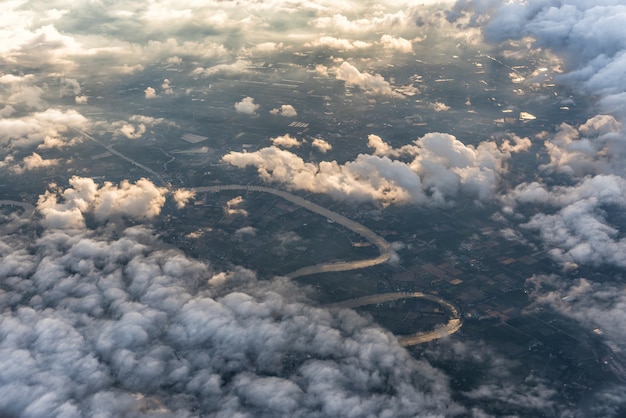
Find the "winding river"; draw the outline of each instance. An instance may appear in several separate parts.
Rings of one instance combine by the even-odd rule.
[[[382,237],[363,225],[342,215],[314,203],[299,196],[280,190],[268,187],[247,185],[221,185],[191,188],[195,192],[218,192],[228,190],[240,190],[273,194],[310,211],[325,217],[362,236],[378,248],[380,254],[375,258],[351,261],[322,263],[304,267],[285,275],[290,279],[320,273],[346,271],[370,267],[387,262],[391,258],[393,251],[390,243]],[[327,306],[331,308],[354,308],[362,306],[412,298],[418,298],[437,303],[448,312],[449,318],[447,323],[432,330],[398,337],[400,344],[404,346],[411,346],[420,344],[450,335],[461,329],[462,323],[459,309],[450,302],[436,295],[419,292],[393,292],[373,295],[348,300]]]

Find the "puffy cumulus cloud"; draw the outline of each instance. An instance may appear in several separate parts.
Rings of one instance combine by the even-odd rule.
[[[147,87],[144,91],[145,98],[148,99],[153,99],[159,97],[156,91],[153,87]]]
[[[228,272],[213,272],[210,267],[158,242],[153,231],[138,226],[122,230],[114,240],[98,231],[45,231],[34,241],[16,241],[14,246],[0,245],[3,261],[0,272],[3,289],[0,299],[5,308],[0,315],[0,363],[3,367],[3,377],[0,381],[0,411],[2,415],[64,417],[97,416],[259,416],[355,417],[378,416],[460,416],[466,412],[452,400],[446,376],[425,362],[414,360],[393,336],[349,309],[329,311],[312,305],[300,288],[282,279],[257,281],[251,272],[238,268]]]
[[[158,118],[142,115],[133,115],[126,121],[120,121],[101,123],[103,122],[95,123],[96,126],[108,131],[112,132],[114,136],[123,136],[129,139],[137,139],[143,136],[148,130],[148,128],[153,128],[158,125],[177,126],[177,124],[162,118]]]
[[[369,145],[375,148],[376,155],[359,154],[355,160],[340,164],[335,161],[324,161],[317,163],[306,162],[296,154],[272,146],[253,152],[231,152],[223,157],[223,161],[240,168],[254,166],[263,180],[269,182],[280,182],[291,188],[329,194],[338,199],[349,199],[359,201],[375,201],[383,204],[398,203],[425,203],[443,205],[460,193],[479,199],[489,199],[496,190],[500,174],[506,170],[505,161],[510,158],[512,152],[519,152],[530,147],[530,140],[513,135],[499,146],[493,141],[482,142],[476,147],[463,144],[450,134],[431,133],[399,149],[394,149],[376,135],[369,135]],[[388,157],[405,157],[408,161],[392,159]]]
[[[368,146],[374,149],[374,155],[390,155],[393,151],[393,147],[385,142],[380,136],[371,133],[368,137]]]
[[[39,154],[35,153],[31,155],[23,158],[23,166],[25,170],[31,170],[39,168],[43,168],[55,166],[59,164],[60,159],[46,159],[42,158]]]
[[[260,105],[254,103],[254,98],[248,96],[244,98],[239,102],[235,103],[234,107],[237,113],[245,114],[250,115],[255,115],[257,110],[259,109]]]
[[[311,143],[311,145],[319,151],[323,153],[325,153],[331,150],[332,149],[332,145],[325,140],[320,138],[315,138]]]
[[[131,124],[125,123],[119,129],[116,133],[124,136],[129,139],[137,139],[141,137],[146,131],[146,126],[143,124],[135,125],[137,126]]]
[[[413,52],[413,47],[412,42],[408,40],[401,37],[395,37],[386,34],[381,36],[380,42],[385,49],[390,49],[395,50],[406,53],[410,53]]]
[[[0,161],[0,168],[8,169],[10,171],[16,174],[21,174],[25,171],[58,166],[61,160],[57,159],[45,159],[37,153],[34,153],[29,156],[24,157],[21,163],[16,163],[13,155],[6,156],[3,161]]]
[[[293,188],[328,194],[338,199],[353,199],[359,201],[379,201],[384,203],[413,201],[420,202],[425,200],[419,179],[406,164],[383,157],[360,154],[355,160],[342,165],[334,161],[324,161],[318,164],[305,162],[302,158],[288,151],[272,146],[248,153],[231,152],[223,157],[223,161],[241,168],[248,166],[256,167],[262,179],[269,182],[279,182]]]
[[[606,173],[624,173],[624,158],[626,154],[626,138],[622,132],[622,126],[612,115],[596,115],[577,128],[565,123],[561,124],[556,133],[544,142],[551,161],[540,169],[559,172],[578,178],[591,174]]]
[[[71,129],[84,130],[88,128],[90,124],[87,118],[74,110],[62,110],[51,108],[41,112],[35,112],[23,117],[13,118],[9,117],[0,119],[0,145],[6,148],[24,148],[38,145],[43,148],[59,147],[69,145],[75,140],[74,136],[68,137],[66,133]]]
[[[101,187],[91,179],[73,176],[69,181],[70,187],[63,190],[50,190],[40,197],[36,208],[42,216],[41,222],[45,227],[61,229],[68,228],[82,228],[86,225],[84,215],[91,214],[99,221],[104,221],[112,217],[121,216],[126,216],[138,219],[152,218],[160,213],[162,207],[165,202],[165,189],[156,187],[153,183],[146,179],[141,179],[133,184],[128,181],[124,181],[118,186],[106,181]]]
[[[379,74],[374,75],[364,72],[360,72],[357,68],[345,61],[339,67],[335,68],[335,77],[339,80],[345,81],[348,86],[357,86],[367,92],[373,94],[387,95],[391,96],[404,97],[393,90],[391,84],[387,81]]]
[[[626,205],[626,179],[611,174],[585,178],[575,186],[556,186],[551,188],[536,182],[520,184],[504,198],[505,204],[505,211],[514,213],[518,205],[532,205],[541,209],[546,208],[548,213],[537,213],[521,226],[538,232],[543,242],[550,250],[551,255],[566,266],[574,266],[580,264],[626,266],[623,256],[626,250],[626,240],[622,237],[619,229],[611,224],[608,219],[610,210],[622,210]]]
[[[529,138],[521,138],[513,134],[508,134],[499,144],[494,141],[483,141],[478,146],[466,145],[459,141],[453,135],[441,133],[429,133],[408,145],[395,149],[385,142],[378,135],[369,135],[367,144],[374,149],[377,155],[386,155],[399,157],[403,155],[413,158],[408,164],[412,171],[420,175],[423,187],[435,201],[443,202],[446,196],[454,196],[459,190],[482,199],[490,197],[496,189],[499,177],[506,169],[506,161],[511,158],[511,153],[526,151],[531,145]]]
[[[570,0],[557,2],[550,0],[541,0],[530,2],[508,2],[504,3],[488,0],[459,0],[450,14],[451,20],[468,12],[471,16],[470,23],[477,25],[486,24],[484,31],[487,40],[498,42],[508,39],[518,39],[531,36],[535,41],[536,46],[549,48],[565,59],[567,73],[558,78],[599,97],[604,112],[616,114],[622,118],[626,117],[626,93],[622,76],[626,68],[626,5],[616,1],[587,2]]]
[[[175,93],[174,92],[173,89],[171,85],[171,81],[168,79],[164,79],[162,84],[161,87],[163,91],[163,94],[167,95],[171,95]]]
[[[288,134],[287,134],[277,137],[271,138],[272,144],[276,146],[281,146],[285,148],[299,147],[303,144],[296,138],[295,138]]]
[[[280,108],[276,108],[271,110],[270,113],[272,114],[279,115],[285,117],[295,117],[297,116],[297,112],[295,108],[291,105],[287,104],[283,104]]]
[[[188,202],[195,197],[195,192],[191,190],[180,189],[176,189],[173,193],[173,198],[176,204],[179,209],[185,207]]]

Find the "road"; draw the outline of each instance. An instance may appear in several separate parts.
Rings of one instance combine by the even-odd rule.
[[[98,144],[103,147],[112,154],[113,154],[135,166],[147,172],[153,176],[158,182],[162,186],[169,186],[169,184],[159,173],[144,165],[134,160],[120,152],[116,150],[110,145],[105,144],[95,138],[87,132],[76,129],[75,130],[90,140]]]

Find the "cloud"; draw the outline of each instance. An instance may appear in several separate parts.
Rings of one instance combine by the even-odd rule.
[[[26,171],[44,168],[54,167],[60,164],[60,159],[44,159],[37,153],[34,152],[29,156],[24,157],[21,163],[17,164],[13,155],[6,156],[3,161],[0,161],[0,168],[5,168],[16,174],[22,174]]]
[[[122,135],[129,139],[135,139],[139,138],[146,132],[146,128],[144,124],[140,124],[135,126],[130,124],[123,124],[118,132]]]
[[[235,103],[234,107],[237,113],[245,114],[250,115],[255,115],[260,106],[258,104],[254,103],[254,99],[251,97],[245,97],[239,102]]]
[[[28,156],[23,159],[23,166],[25,170],[31,170],[39,168],[43,168],[55,166],[59,164],[59,159],[43,159],[38,153],[33,153],[32,155]]]
[[[408,40],[401,37],[395,37],[386,34],[381,37],[380,41],[385,49],[391,49],[406,53],[410,53],[413,52],[413,47],[411,41]]]
[[[353,20],[346,16],[339,13],[329,16],[320,17],[314,20],[312,24],[316,28],[329,30],[329,29],[340,32],[357,33],[374,33],[391,29],[400,30],[413,23],[410,15],[401,10],[394,13],[385,13]]]
[[[152,87],[148,87],[144,90],[145,98],[148,99],[153,99],[159,97],[156,92],[156,90]]]
[[[626,266],[626,263],[621,256],[626,250],[626,240],[620,237],[619,229],[608,222],[606,210],[611,207],[620,208],[626,207],[626,179],[610,174],[585,178],[573,186],[560,186],[548,187],[536,182],[521,184],[505,197],[505,201],[509,208],[533,204],[551,208],[550,213],[537,213],[521,226],[538,232],[543,242],[549,249],[552,256],[565,265],[586,264],[596,266],[603,265]]]
[[[612,115],[596,115],[578,128],[563,122],[556,133],[544,142],[550,158],[550,163],[540,166],[543,171],[563,173],[576,178],[581,178],[589,174],[626,173],[623,160],[626,155],[626,139],[622,132],[622,125]]]
[[[316,138],[312,141],[311,145],[319,151],[323,153],[327,153],[326,152],[331,150],[332,149],[332,145],[326,141],[320,138]]]
[[[74,96],[79,95],[81,91],[81,87],[79,82],[75,79],[69,78],[62,78],[60,82],[59,93],[60,97],[69,96]]]
[[[581,322],[589,331],[598,327],[608,340],[615,342],[621,347],[626,349],[626,332],[623,326],[623,322],[626,318],[626,298],[623,284],[610,281],[603,283],[596,283],[584,278],[568,279],[554,275],[535,275],[526,282],[533,290],[531,294],[533,303],[531,310],[540,307],[549,307],[566,316]]]
[[[281,146],[285,148],[300,147],[302,144],[298,139],[293,137],[288,134],[284,134],[286,135],[278,136],[280,137],[271,138],[272,144],[276,146]]]
[[[195,76],[204,77],[204,78],[213,76],[218,74],[237,75],[247,72],[251,64],[249,61],[243,60],[238,60],[233,63],[229,64],[219,64],[206,68],[199,67],[193,70],[191,74]]]
[[[432,103],[429,103],[428,106],[436,112],[449,111],[451,108],[444,103],[440,102],[436,102]]]
[[[276,108],[271,110],[270,113],[273,114],[279,115],[285,117],[295,117],[297,116],[297,112],[293,106],[286,104],[282,104],[280,108]]]
[[[177,206],[179,209],[185,207],[188,202],[195,197],[195,192],[190,190],[180,189],[176,189],[173,194],[174,201],[176,202]]]
[[[357,86],[371,94],[403,97],[401,94],[394,92],[389,82],[388,82],[379,74],[373,75],[364,72],[360,72],[357,68],[345,61],[337,68],[335,68],[335,77],[339,80],[345,81],[348,86]]]
[[[74,176],[69,181],[70,187],[63,190],[51,190],[40,196],[37,206],[37,210],[42,216],[41,224],[48,228],[60,229],[85,227],[85,214],[92,214],[100,223],[114,216],[126,216],[138,219],[147,219],[152,218],[159,214],[165,201],[165,189],[156,187],[153,183],[145,179],[140,179],[134,184],[124,180],[119,186],[106,182],[101,186],[97,185],[92,179]]]
[[[505,161],[510,158],[512,152],[519,152],[530,147],[530,140],[511,135],[514,145],[507,139],[499,146],[493,141],[482,142],[476,147],[463,144],[450,134],[430,133],[410,144],[395,150],[376,135],[369,135],[369,144],[375,148],[376,155],[359,154],[355,160],[340,164],[335,161],[323,161],[319,163],[305,162],[300,156],[273,146],[253,152],[231,152],[223,157],[223,161],[240,168],[248,166],[256,167],[260,177],[266,182],[279,182],[291,188],[329,194],[335,198],[359,201],[374,201],[384,204],[405,203],[445,205],[460,193],[479,199],[489,199],[496,190],[500,174],[506,170]],[[393,160],[388,157],[408,156],[408,161]]]
[[[179,126],[175,123],[162,118],[158,118],[142,115],[133,115],[126,121],[117,121],[104,123],[98,122],[95,125],[107,131],[112,131],[113,135],[118,136],[123,136],[129,139],[137,139],[143,136],[148,130],[148,128],[153,128],[158,125],[165,125],[174,127]]]
[[[351,50],[368,48],[372,46],[372,44],[367,42],[361,41],[351,41],[347,39],[340,38],[336,38],[331,36],[324,36],[313,42],[306,43],[305,46],[310,47],[326,47],[334,49],[343,50]]]
[[[451,20],[469,12],[471,24],[476,25],[486,24],[484,31],[486,39],[493,42],[530,37],[534,39],[536,47],[549,48],[565,60],[566,74],[556,78],[577,88],[600,97],[599,103],[603,112],[614,114],[623,120],[626,116],[625,99],[626,95],[621,77],[626,67],[626,34],[624,30],[626,22],[626,6],[617,2],[608,1],[604,2],[566,1],[556,3],[549,0],[542,0],[531,2],[514,2],[502,3],[489,0],[459,0],[450,16]]]
[[[224,210],[227,215],[239,215],[244,217],[248,216],[248,211],[242,208],[237,207],[244,202],[243,196],[237,196],[227,202]],[[256,235],[256,229],[251,227],[245,227],[239,230],[234,234],[239,235]]]
[[[83,130],[88,128],[89,124],[89,120],[76,111],[71,109],[66,111],[53,108],[50,108],[42,112],[37,112],[18,118],[4,118],[0,119],[0,145],[6,148],[24,148],[38,145],[42,148],[60,147],[68,145],[74,141],[74,136],[68,137],[66,133],[71,129],[76,129]]]
[[[384,142],[380,136],[371,133],[368,137],[368,146],[374,149],[374,155],[389,155],[393,152],[393,148],[388,144]]]
[[[161,87],[164,95],[171,95],[174,93],[171,85],[171,81],[168,79],[164,79],[162,84]]]
[[[7,415],[60,416],[106,415],[113,416],[191,416],[199,414],[218,416],[419,416],[425,415],[458,416],[465,412],[451,398],[447,377],[423,361],[415,361],[397,342],[394,337],[354,311],[345,309],[330,311],[314,306],[299,287],[281,278],[258,281],[253,273],[238,267],[228,272],[215,272],[207,264],[189,258],[177,250],[164,248],[151,230],[137,226],[123,229],[115,240],[100,231],[43,231],[35,242],[17,241],[14,247],[0,246],[3,259],[0,274],[3,284],[2,303],[7,308],[0,319],[0,358],[4,378],[0,383],[0,411]]]

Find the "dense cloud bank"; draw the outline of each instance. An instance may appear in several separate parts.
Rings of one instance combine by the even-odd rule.
[[[213,272],[210,267],[160,243],[154,231],[144,226],[122,228],[118,238],[111,238],[108,227],[72,229],[48,228],[51,194],[40,199],[43,232],[30,243],[27,238],[11,234],[0,244],[0,305],[4,309],[0,318],[0,415],[41,417],[118,416],[256,416],[382,417],[453,416],[463,412],[451,399],[446,377],[426,363],[414,360],[398,343],[394,336],[350,310],[330,311],[313,306],[299,288],[281,278],[259,282],[252,272],[238,268],[228,272]],[[96,187],[86,200],[88,180],[76,178],[72,187],[59,192],[66,202],[92,202],[83,212],[96,214],[97,221],[108,222],[97,202],[102,193],[126,192],[117,197],[119,213],[126,214],[137,197],[128,191],[145,192],[137,185]],[[147,205],[140,214],[150,214]]]
[[[626,5],[614,0],[587,1],[571,0],[546,0],[501,2],[489,0],[459,0],[449,15],[450,20],[469,12],[472,25],[484,25],[484,33],[487,40],[497,42],[529,36],[533,38],[537,47],[549,48],[564,58],[567,72],[560,79],[583,89],[588,93],[599,95],[603,111],[626,117],[626,92],[622,77],[626,70]]]

